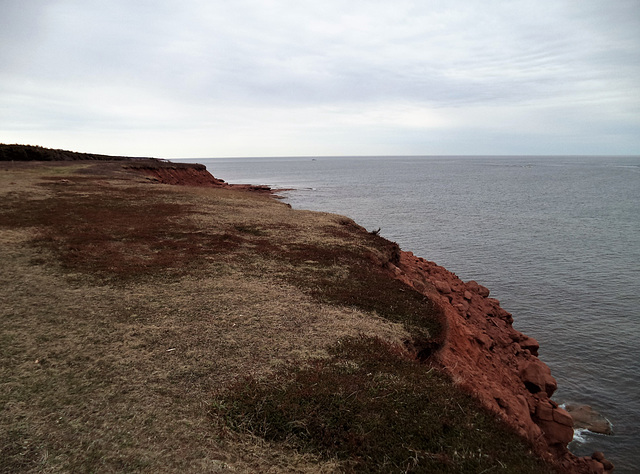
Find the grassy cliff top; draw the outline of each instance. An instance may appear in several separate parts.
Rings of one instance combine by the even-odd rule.
[[[118,161],[0,162],[0,285],[0,472],[549,472],[524,443],[426,362],[417,361],[405,343],[441,337],[438,308],[427,298],[391,278],[385,267],[397,257],[397,246],[336,215],[295,210],[271,197],[228,189],[156,184]]]

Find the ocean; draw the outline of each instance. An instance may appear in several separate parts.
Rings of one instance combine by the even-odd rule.
[[[540,358],[550,367],[560,386],[553,398],[559,403],[589,404],[612,422],[614,434],[609,436],[581,432],[569,446],[575,454],[585,455],[602,450],[616,466],[616,473],[638,472],[640,465],[640,278],[640,157],[545,156],[426,157],[331,157],[199,159],[212,174],[231,183],[263,184],[292,190],[281,193],[294,208],[324,211],[346,215],[371,231],[380,228],[380,234],[413,253],[444,266],[464,280],[475,280],[489,288],[505,309],[514,314],[514,327],[540,341]]]

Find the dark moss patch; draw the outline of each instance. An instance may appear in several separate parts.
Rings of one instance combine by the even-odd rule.
[[[336,236],[351,239],[357,238],[366,244],[378,250],[382,256],[384,264],[390,263],[396,266],[399,262],[400,256],[400,246],[395,242],[390,241],[379,235],[379,230],[371,232],[367,232],[365,228],[357,224],[353,221],[349,219],[344,219],[340,222],[341,228],[336,228],[328,229],[328,232]]]
[[[75,152],[66,150],[45,148],[40,146],[13,144],[0,144],[0,161],[67,161],[90,160],[107,160],[111,161],[118,160],[133,160],[129,157],[113,156]]]
[[[344,340],[331,348],[329,359],[315,360],[305,367],[288,367],[266,382],[249,378],[238,382],[215,401],[214,415],[224,418],[227,428],[249,432],[271,441],[285,443],[304,453],[312,453],[328,459],[336,458],[343,462],[346,470],[354,472],[478,472],[494,469],[510,472],[533,473],[553,472],[531,453],[529,447],[470,397],[461,393],[443,376],[436,371],[407,357],[401,349],[377,339],[363,337]]]
[[[249,234],[255,236],[263,236],[268,234],[264,230],[259,228],[259,227],[251,225],[235,225],[234,227],[236,231],[240,232],[241,233]]]
[[[0,430],[0,472],[12,473],[23,472],[34,472],[37,468],[39,463],[38,446],[34,446],[27,435],[26,431],[19,428],[12,428],[2,432]]]
[[[394,322],[403,324],[412,336],[414,347],[438,347],[443,336],[443,320],[440,310],[430,299],[389,275],[382,262],[371,252],[371,246],[363,246],[360,239],[371,240],[379,248],[381,253],[389,258],[393,258],[397,244],[377,236],[371,235],[360,227],[353,234],[349,234],[350,241],[338,245],[326,246],[301,244],[282,247],[273,252],[273,258],[283,259],[293,265],[293,270],[285,277],[289,282],[302,288],[315,298],[325,303],[356,308],[368,312],[375,312],[380,316]],[[313,263],[314,272],[309,270],[304,263]]]
[[[166,195],[156,190],[132,187],[116,189],[106,186],[98,193],[85,185],[75,185],[71,187],[49,184],[56,191],[53,197],[35,203],[24,199],[20,195],[10,196],[0,214],[0,226],[15,227],[34,227],[39,229],[33,243],[53,250],[57,254],[63,267],[67,269],[120,280],[163,274],[178,275],[202,264],[204,256],[226,253],[238,247],[244,240],[241,235],[224,228],[203,230],[184,219],[196,211],[192,206],[171,201],[172,194]]]

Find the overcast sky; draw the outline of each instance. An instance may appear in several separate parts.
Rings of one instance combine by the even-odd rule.
[[[109,154],[170,157],[342,155],[521,154],[640,154],[640,0],[482,0],[367,0],[0,0],[0,141]]]

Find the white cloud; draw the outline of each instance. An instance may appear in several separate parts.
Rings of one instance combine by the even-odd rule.
[[[291,0],[186,1],[58,0],[27,2],[23,8],[8,0],[0,1],[0,62],[0,141],[26,141],[26,137],[47,147],[56,136],[74,149],[74,143],[96,143],[97,152],[127,153],[127,147],[149,147],[149,154],[161,154],[170,149],[194,155],[301,154],[376,153],[433,153],[440,135],[452,153],[474,153],[473,143],[485,143],[480,153],[489,153],[501,135],[514,154],[532,151],[533,138],[517,143],[513,136],[550,138],[555,153],[589,153],[589,147],[579,146],[581,136],[614,153],[640,153],[640,139],[632,132],[640,104],[640,39],[639,0],[534,2],[409,1],[295,2]],[[190,136],[189,152],[180,137]]]

